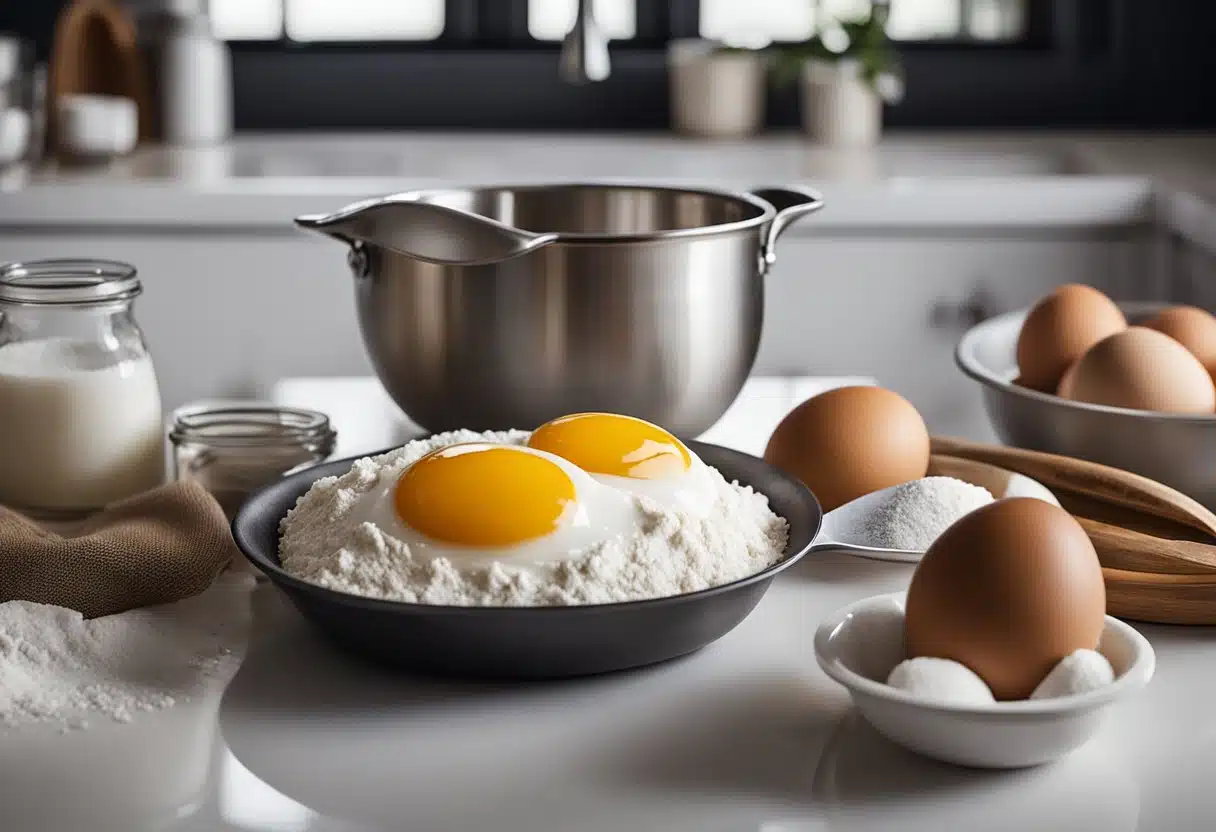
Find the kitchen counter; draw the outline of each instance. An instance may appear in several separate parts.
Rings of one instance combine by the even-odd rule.
[[[794,234],[819,234],[839,228],[1119,225],[1165,219],[1181,233],[1196,236],[1216,247],[1216,135],[893,133],[874,150],[835,151],[813,146],[797,135],[775,135],[725,143],[690,140],[669,135],[418,133],[373,135],[242,135],[222,147],[195,149],[150,147],[100,169],[51,169],[32,175],[14,172],[0,195],[0,227],[233,227],[289,230],[289,219],[297,213],[330,209],[373,194],[455,183],[628,178],[707,183],[738,189],[776,183],[811,183],[824,189],[829,207],[814,223],[795,227]]]
[[[811,640],[816,623],[830,611],[866,596],[905,588],[912,567],[825,554],[805,560],[779,578],[751,616],[719,642],[682,660],[626,673],[550,684],[475,684],[412,677],[367,666],[334,651],[266,584],[254,592],[254,633],[244,663],[226,691],[213,690],[189,706],[75,734],[24,732],[0,741],[0,828],[59,832],[158,829],[182,832],[357,832],[361,830],[617,830],[807,832],[880,830],[1200,830],[1210,828],[1216,800],[1207,775],[1216,763],[1216,733],[1209,729],[1213,629],[1139,626],[1157,652],[1157,675],[1144,692],[1118,705],[1098,738],[1058,764],[1022,771],[985,773],[926,761],[890,745],[859,720],[844,690],[826,678],[814,662]],[[329,409],[344,435],[343,452],[371,449],[414,430],[388,410],[382,393],[367,378],[329,382],[296,378],[276,387],[278,400]],[[754,452],[790,402],[847,379],[755,379],[709,438]]]

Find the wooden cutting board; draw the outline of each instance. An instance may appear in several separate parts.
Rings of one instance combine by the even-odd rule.
[[[154,137],[156,125],[146,64],[137,43],[135,25],[130,14],[115,0],[77,0],[62,11],[57,19],[49,71],[48,112],[48,148],[57,153],[57,102],[62,95],[83,93],[122,96],[135,100],[138,114],[140,143]]]

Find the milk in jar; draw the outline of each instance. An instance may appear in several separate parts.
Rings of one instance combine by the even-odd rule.
[[[0,267],[0,502],[37,518],[56,519],[83,516],[163,483],[165,471],[164,439],[160,396],[153,364],[130,309],[141,288],[133,267],[101,261],[41,261]]]

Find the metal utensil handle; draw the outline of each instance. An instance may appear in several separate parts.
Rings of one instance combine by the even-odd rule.
[[[764,241],[762,254],[763,260],[762,268],[765,272],[776,260],[776,242],[783,232],[795,221],[823,207],[823,199],[820,193],[812,189],[800,186],[753,188],[751,194],[771,204],[778,211],[770,225]]]

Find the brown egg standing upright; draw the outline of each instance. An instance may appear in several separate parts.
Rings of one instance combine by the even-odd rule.
[[[1101,567],[1093,546],[1079,523],[1063,509],[1035,498],[1008,498],[985,506],[961,518],[934,542],[916,568],[906,597],[905,640],[908,657],[938,657],[960,662],[984,679],[998,700],[1026,699],[1057,662],[1078,649],[1096,649],[1104,625],[1105,593]]]
[[[911,404],[896,393],[875,386],[853,386],[831,390],[806,400],[788,414],[774,431],[763,454],[765,460],[802,481],[812,490],[826,512],[868,493],[925,476],[930,454],[929,433],[922,418]]]
[[[1054,392],[1067,369],[1093,345],[1108,336],[1126,328],[1126,319],[1116,304],[1098,290],[1079,284],[1066,284],[1042,299],[1029,312],[1020,331],[1016,347],[1016,357],[1019,373],[1017,384],[1044,392]]]

